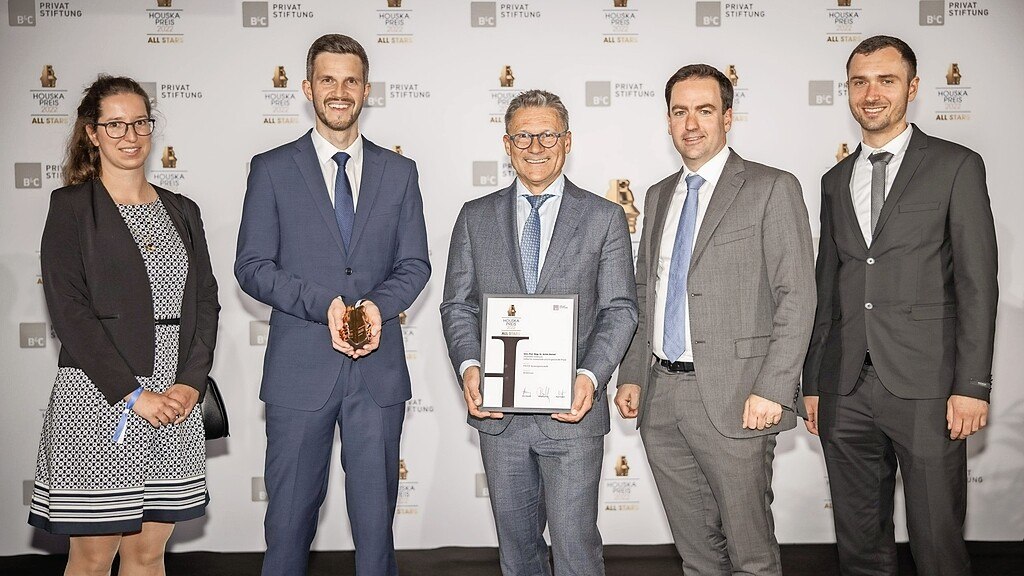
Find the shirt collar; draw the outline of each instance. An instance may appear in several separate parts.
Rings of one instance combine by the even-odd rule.
[[[558,197],[563,195],[565,184],[565,179],[564,174],[560,174],[541,194],[549,194]],[[532,193],[517,176],[516,183],[516,192],[518,196],[532,195]]]
[[[860,159],[861,161],[870,163],[869,156],[874,153],[880,151],[890,152],[895,156],[899,156],[908,147],[910,138],[914,129],[909,123],[905,130],[881,147],[876,149],[871,147],[865,143],[861,142],[861,150]]]
[[[726,146],[709,160],[695,172],[686,167],[685,162],[683,165],[683,179],[692,174],[698,174],[707,182],[714,186],[720,178],[730,153],[730,147]]]
[[[359,134],[350,146],[343,150],[337,148],[325,138],[314,128],[311,132],[313,145],[319,162],[322,166],[328,162],[333,162],[333,157],[337,152],[342,151],[348,153],[350,157],[350,161],[354,161],[357,165],[361,165],[363,146],[363,139]]]

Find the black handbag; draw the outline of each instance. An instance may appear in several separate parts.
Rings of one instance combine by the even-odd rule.
[[[203,422],[206,440],[211,440],[229,436],[229,426],[225,403],[218,387],[214,379],[208,376],[206,392],[201,404]]]

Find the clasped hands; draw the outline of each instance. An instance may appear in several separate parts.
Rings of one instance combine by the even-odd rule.
[[[159,393],[147,390],[143,390],[133,405],[132,410],[145,419],[154,427],[177,424],[185,421],[191,413],[199,399],[199,391],[192,387],[181,383],[175,383],[163,393]],[[125,398],[126,400],[132,395],[128,394]]]
[[[328,324],[331,336],[332,348],[354,359],[368,355],[379,347],[382,321],[379,309],[372,301],[364,300],[360,305],[371,325],[371,339],[361,347],[356,348],[341,337],[341,329],[344,324],[344,318],[347,305],[339,298],[335,298],[332,302],[327,313]]]

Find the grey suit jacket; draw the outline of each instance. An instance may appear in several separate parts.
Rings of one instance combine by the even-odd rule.
[[[982,157],[961,145],[928,136],[914,125],[908,148],[879,216],[874,239],[869,249],[858,225],[850,190],[851,175],[860,147],[822,177],[821,235],[816,271],[818,291],[817,316],[804,370],[804,395],[817,395],[821,391],[848,395],[856,383],[869,347],[872,363],[883,385],[899,398],[942,398],[955,394],[989,400],[998,291],[996,240]]]
[[[621,207],[576,186],[566,179],[564,193],[537,286],[537,294],[578,294],[578,331],[577,368],[590,370],[598,379],[593,408],[580,422],[573,424],[558,422],[545,415],[506,416],[502,419],[468,419],[470,424],[484,433],[500,434],[514,417],[534,417],[545,435],[556,440],[607,434],[610,428],[606,387],[636,328],[638,314],[632,263],[632,251],[625,215]],[[440,310],[449,356],[457,373],[463,361],[481,358],[480,327],[481,293],[525,294],[516,217],[516,185],[514,181],[511,186],[465,204],[458,217],[452,234],[443,298]]]
[[[741,159],[732,149],[697,234],[688,275],[689,310],[696,378],[706,410],[718,433],[731,438],[751,437],[792,428],[796,422],[794,409],[799,391],[800,372],[812,327],[815,297],[812,244],[807,213],[798,180],[789,173]],[[647,214],[639,248],[636,277],[641,314],[639,327],[619,372],[619,384],[630,383],[646,387],[653,359],[651,320],[654,316],[659,256],[668,207],[681,172],[669,176],[649,189],[644,203]],[[742,429],[743,404],[751,393],[782,404],[785,410],[780,425],[762,431]],[[652,394],[642,393],[638,426]]]

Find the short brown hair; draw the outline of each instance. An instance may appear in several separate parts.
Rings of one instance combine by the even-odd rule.
[[[869,55],[888,47],[891,47],[897,50],[908,69],[909,74],[908,81],[917,76],[917,59],[915,53],[907,43],[900,39],[895,37],[882,35],[877,35],[861,41],[850,55],[847,62],[846,67],[847,74],[849,74],[850,67],[854,56],[858,54],[865,55]]]
[[[351,54],[356,56],[361,60],[363,71],[363,81],[368,82],[369,63],[367,54],[359,42],[348,36],[340,34],[328,34],[320,37],[311,45],[307,54],[306,65],[306,77],[309,82],[313,80],[314,61],[317,56],[323,52],[338,54]]]
[[[734,93],[732,83],[721,71],[707,64],[692,64],[680,68],[667,82],[665,90],[666,106],[671,107],[671,93],[673,88],[676,83],[693,78],[710,78],[716,80],[719,84],[722,102],[722,112],[731,109],[733,105],[733,95]]]

